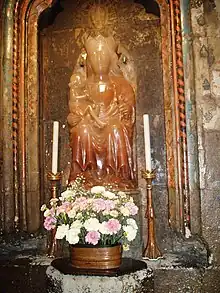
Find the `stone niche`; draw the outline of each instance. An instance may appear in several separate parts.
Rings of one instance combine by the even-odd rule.
[[[154,188],[155,210],[157,221],[157,230],[158,240],[162,249],[170,249],[168,230],[168,215],[166,177],[166,155],[164,121],[163,86],[161,51],[161,26],[159,14],[159,6],[154,9],[156,13],[147,13],[144,6],[130,1],[116,1],[106,1],[109,16],[108,26],[114,37],[125,49],[129,55],[129,62],[133,64],[131,75],[132,82],[136,92],[136,123],[134,139],[134,151],[135,170],[138,181],[138,191],[136,197],[136,201],[140,207],[141,217],[140,221],[141,233],[146,234],[146,225],[142,226],[145,209],[145,181],[141,177],[141,170],[145,168],[143,114],[148,113],[150,117],[151,140],[152,146],[152,167],[157,169],[157,178]],[[67,122],[69,91],[68,83],[82,47],[82,35],[88,27],[88,11],[92,4],[92,1],[60,1],[59,5],[56,5],[43,13],[39,21],[40,82],[41,112],[41,122],[43,130],[41,134],[42,151],[44,155],[41,163],[44,174],[41,180],[45,193],[48,185],[46,173],[51,170],[51,154],[52,120],[58,120],[61,126],[60,130],[59,169],[63,171],[62,187],[65,187],[68,180],[71,157],[71,152],[69,146],[69,135]]]
[[[68,84],[82,48],[82,36],[88,28],[88,10],[95,1],[55,1],[45,0],[40,3],[36,0],[28,7],[28,0],[23,0],[25,5],[18,6],[16,10],[8,10],[12,15],[3,30],[4,42],[4,53],[2,77],[3,108],[7,109],[1,121],[2,125],[1,131],[4,137],[3,154],[3,169],[0,183],[4,187],[0,210],[2,216],[0,227],[12,240],[11,232],[17,231],[31,233],[42,232],[43,221],[39,206],[50,199],[50,186],[46,174],[51,171],[52,151],[52,122],[57,119],[60,123],[59,162],[58,170],[63,172],[62,189],[66,187],[70,170],[71,154],[69,143],[69,132],[67,123],[69,92]],[[140,234],[135,246],[139,248],[139,257],[147,239],[147,221],[144,216],[146,208],[146,182],[141,176],[141,170],[145,168],[143,113],[150,114],[151,145],[152,167],[157,169],[153,190],[157,242],[163,253],[170,251],[183,251],[182,244],[186,242],[185,233],[201,235],[201,211],[196,169],[197,155],[193,150],[194,143],[192,135],[186,144],[187,126],[185,112],[184,79],[180,28],[176,29],[171,24],[176,21],[180,27],[180,15],[177,2],[175,11],[178,15],[171,13],[172,8],[166,0],[150,1],[114,1],[101,1],[108,9],[108,29],[114,37],[123,47],[129,59],[120,59],[124,66],[132,64],[129,73],[136,95],[136,118],[133,151],[138,188],[134,192],[135,200],[140,209],[139,218]],[[33,240],[24,247],[36,247],[37,242]],[[191,236],[188,247],[194,249],[193,237]],[[7,55],[14,44],[13,54]],[[13,38],[6,37],[13,30]],[[9,70],[8,64],[13,67],[13,71]],[[11,122],[12,113],[14,118]]]

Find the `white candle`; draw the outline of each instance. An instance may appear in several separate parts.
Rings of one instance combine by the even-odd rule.
[[[52,154],[52,172],[53,174],[57,174],[58,160],[58,147],[59,131],[59,123],[58,121],[54,121],[53,124],[53,137]]]
[[[151,171],[151,154],[150,139],[150,135],[149,120],[149,116],[148,114],[144,114],[143,118],[144,122],[144,135],[145,151],[145,158],[146,166],[146,170]]]

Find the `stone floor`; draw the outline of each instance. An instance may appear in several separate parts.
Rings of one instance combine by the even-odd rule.
[[[189,260],[184,259],[182,256],[178,255],[166,254],[162,260],[152,261],[147,261],[148,267],[153,269],[153,276],[144,293],[202,293],[220,293],[220,267],[212,267],[214,266],[205,267],[198,263],[196,264],[193,259]],[[9,258],[4,256],[0,258],[0,293],[46,293],[47,282],[45,273],[48,266],[51,262],[51,259],[44,256],[20,255],[13,255]]]

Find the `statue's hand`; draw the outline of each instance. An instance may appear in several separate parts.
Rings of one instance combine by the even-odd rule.
[[[70,113],[67,117],[68,125],[69,123],[70,127],[75,127],[81,120],[82,119],[81,116],[76,114]]]
[[[128,116],[129,114],[129,110],[127,105],[123,104],[120,104],[122,105],[119,105],[119,110],[122,116]]]
[[[88,114],[92,115],[91,114],[91,106],[89,106],[91,105],[87,106],[84,112],[84,116],[86,116]]]
[[[96,123],[99,128],[104,128],[107,124],[105,122],[101,121],[97,115],[98,114],[97,111],[99,112],[99,106],[93,106],[95,105],[91,106],[89,105],[86,109],[84,115],[88,113],[89,113],[92,118],[94,119]]]

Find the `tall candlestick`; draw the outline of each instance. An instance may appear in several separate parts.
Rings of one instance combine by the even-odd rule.
[[[154,214],[153,199],[152,190],[153,186],[152,182],[155,178],[156,176],[155,171],[150,171],[152,172],[146,171],[142,171],[142,177],[146,180],[147,194],[147,204],[145,217],[148,219],[148,231],[147,244],[145,250],[144,248],[143,257],[145,259],[157,259],[162,257],[162,255],[157,245],[155,233],[155,219]]]
[[[150,137],[149,120],[149,116],[148,114],[144,114],[143,118],[144,122],[144,135],[145,151],[145,158],[146,166],[146,170],[151,171],[151,154],[150,141]]]
[[[57,174],[58,160],[58,145],[59,129],[59,123],[58,121],[54,121],[53,124],[53,138],[52,155],[52,172],[53,174]]]

